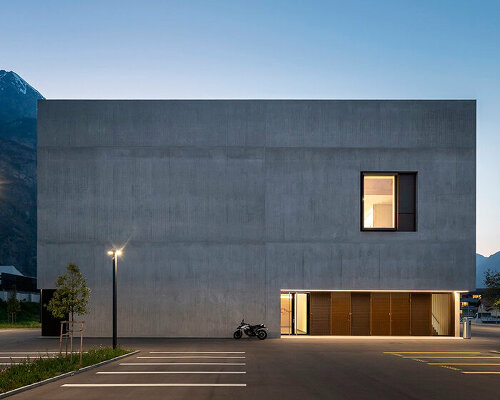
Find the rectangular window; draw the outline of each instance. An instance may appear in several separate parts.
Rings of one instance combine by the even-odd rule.
[[[361,230],[383,230],[416,231],[416,173],[412,172],[363,172],[361,178]]]
[[[371,175],[365,174],[363,177],[363,229],[396,229],[396,195],[395,190],[396,188],[394,175]]]

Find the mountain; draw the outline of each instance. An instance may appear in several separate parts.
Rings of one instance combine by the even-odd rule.
[[[10,121],[18,119],[27,118],[36,119],[36,103],[38,99],[43,99],[42,95],[18,75],[12,71],[8,72],[4,70],[0,70],[0,121]]]
[[[0,70],[0,265],[14,265],[24,274],[30,276],[36,276],[36,114],[37,100],[44,98],[41,94],[14,72],[10,71]]]
[[[485,277],[484,275],[487,270],[490,269],[497,272],[500,272],[500,251],[494,254],[493,254],[488,257],[485,257],[479,254],[476,254],[476,288],[482,288],[486,287],[485,282],[484,284]]]

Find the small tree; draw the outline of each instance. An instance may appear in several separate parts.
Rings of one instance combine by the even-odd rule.
[[[485,273],[485,283],[487,287],[487,291],[485,296],[489,303],[490,302],[492,306],[496,307],[500,307],[500,272],[495,272],[489,269]]]
[[[68,264],[66,273],[59,276],[56,282],[56,290],[52,298],[47,306],[47,308],[55,318],[63,318],[69,314],[69,331],[72,349],[73,332],[74,318],[75,314],[81,315],[88,314],[88,303],[90,295],[90,289],[86,286],[86,282],[78,266],[74,264]]]
[[[17,312],[21,310],[20,302],[17,298],[17,292],[15,286],[14,287],[8,299],[7,304],[8,321],[12,322],[10,323],[15,323],[16,317]]]

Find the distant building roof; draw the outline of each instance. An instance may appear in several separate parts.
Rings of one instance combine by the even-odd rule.
[[[0,266],[0,274],[2,273],[6,273],[14,275],[23,276],[23,274],[17,270],[14,266],[10,265],[8,266]]]

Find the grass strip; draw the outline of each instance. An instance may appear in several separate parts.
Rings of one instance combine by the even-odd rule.
[[[41,323],[36,321],[31,321],[29,322],[24,322],[8,323],[4,323],[0,322],[0,329],[13,329],[34,328],[41,328]]]
[[[0,393],[4,393],[11,390],[34,383],[69,372],[120,356],[131,352],[132,350],[105,348],[100,348],[96,349],[90,349],[82,357],[82,363],[80,364],[78,354],[74,354],[72,359],[70,355],[66,356],[46,358],[41,358],[41,356],[47,357],[47,354],[40,354],[40,356],[30,358],[18,364],[7,366],[0,369]]]

